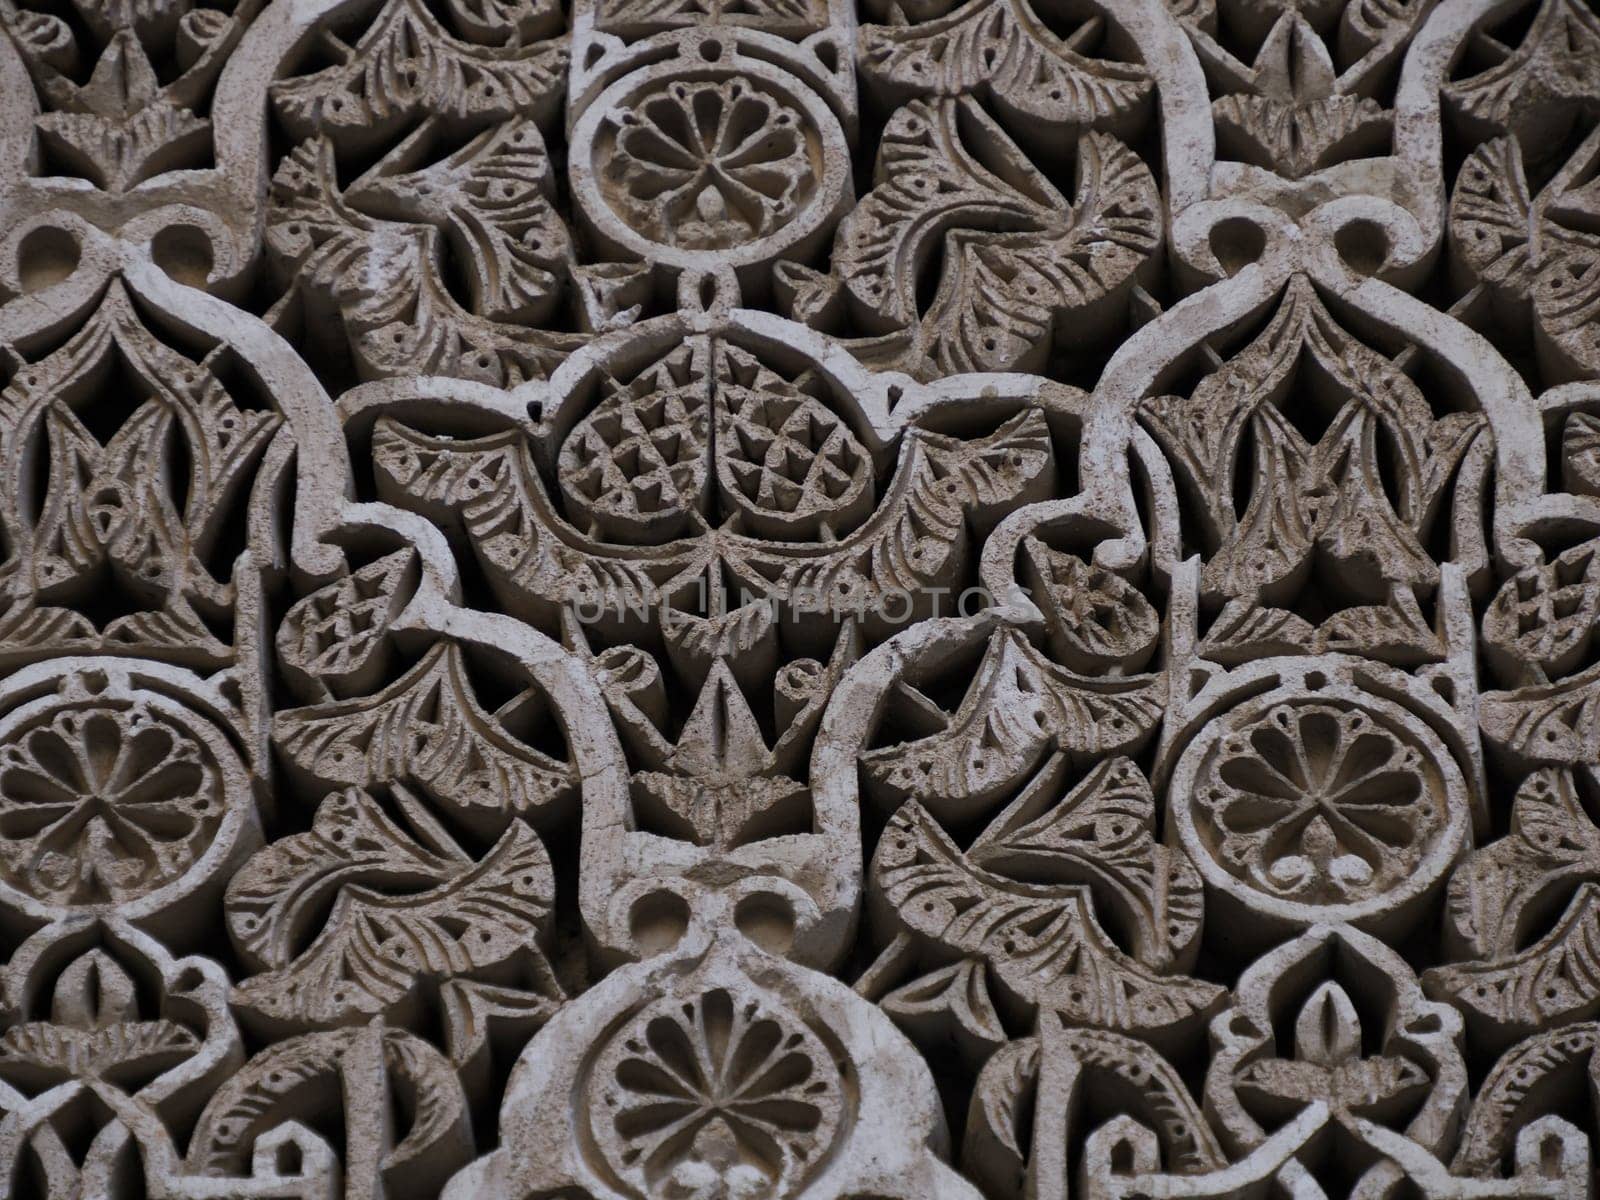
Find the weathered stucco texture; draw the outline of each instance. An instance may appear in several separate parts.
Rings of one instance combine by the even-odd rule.
[[[0,0],[0,1197],[35,1200],[1595,1200],[1600,1159],[1600,17],[1586,0]]]

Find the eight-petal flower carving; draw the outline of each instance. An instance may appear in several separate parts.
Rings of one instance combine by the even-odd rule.
[[[1433,794],[1424,772],[1422,754],[1362,710],[1315,704],[1278,704],[1258,720],[1226,738],[1201,781],[1199,801],[1220,835],[1220,856],[1228,867],[1270,894],[1315,903],[1342,903],[1377,894],[1408,876],[1439,820]]]
[[[618,115],[619,130],[609,147],[603,147],[598,165],[610,188],[611,203],[649,236],[666,244],[693,249],[722,249],[744,244],[775,231],[794,217],[815,174],[800,112],[760,90],[750,79],[738,75],[717,82],[676,81],[645,95]]]
[[[199,743],[183,730],[139,706],[126,710],[108,705],[58,711],[52,719],[14,737],[0,752],[0,872],[30,891],[59,903],[95,904],[122,902],[144,894],[178,877],[203,854],[225,813],[220,776]]]

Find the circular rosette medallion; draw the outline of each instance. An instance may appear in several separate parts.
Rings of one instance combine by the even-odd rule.
[[[795,1195],[812,1176],[838,1136],[845,1109],[844,1084],[832,1056],[815,1033],[797,1017],[754,992],[716,987],[689,998],[667,997],[643,1008],[611,1038],[596,1060],[588,1109],[592,1134],[610,1168],[644,1195],[670,1197],[722,1196],[753,1200]]]
[[[1341,686],[1337,695],[1281,689],[1222,713],[1203,726],[1178,760],[1170,791],[1179,837],[1211,885],[1257,914],[1297,924],[1389,918],[1430,893],[1462,850],[1469,822],[1466,783],[1447,747],[1427,726],[1396,704]]]
[[[207,885],[221,888],[234,856],[247,852],[259,838],[246,769],[224,733],[211,721],[161,692],[137,687],[116,671],[96,669],[65,675],[56,691],[10,709],[0,720],[0,902],[43,920],[110,910],[134,920],[168,910]]]
[[[717,39],[681,39],[681,56],[634,72],[617,81],[588,106],[573,131],[570,169],[574,196],[584,217],[610,248],[675,267],[746,266],[767,261],[825,236],[849,197],[849,150],[836,116],[817,95],[789,73],[769,63],[743,57]]]

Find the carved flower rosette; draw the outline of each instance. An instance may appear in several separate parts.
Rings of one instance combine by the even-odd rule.
[[[1169,732],[1171,837],[1193,857],[1221,909],[1239,913],[1241,938],[1250,939],[1247,930],[1346,921],[1368,929],[1393,929],[1412,912],[1435,901],[1448,872],[1469,843],[1475,804],[1446,705],[1399,674],[1323,660],[1268,659],[1198,697],[1191,709],[1207,715]]]

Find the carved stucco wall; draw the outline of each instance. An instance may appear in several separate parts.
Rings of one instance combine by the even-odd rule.
[[[1209,1197],[1525,1200],[1593,1195],[1600,1075],[1600,18],[1581,0],[715,0],[0,0],[0,1194],[45,1200],[1036,1200]]]

